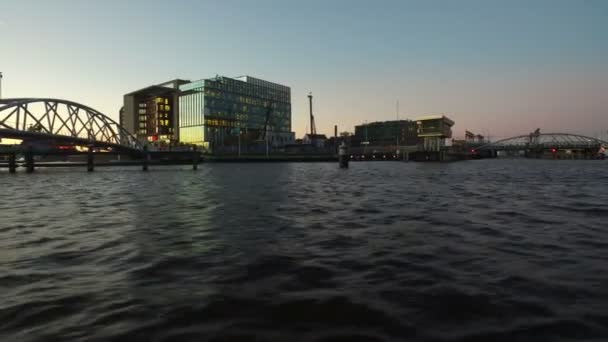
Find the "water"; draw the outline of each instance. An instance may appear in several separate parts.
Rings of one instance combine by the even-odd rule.
[[[202,164],[198,171],[176,168],[158,169],[145,173],[135,169],[100,169],[90,174],[78,169],[42,169],[33,175],[0,173],[0,341],[373,341],[605,341],[608,337],[608,163],[598,161],[485,160],[445,164],[403,163],[396,162],[352,163],[349,170],[341,170],[333,163],[235,164]]]

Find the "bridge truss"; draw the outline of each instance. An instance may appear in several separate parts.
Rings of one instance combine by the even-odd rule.
[[[580,135],[564,133],[534,133],[527,135],[523,135],[501,140],[478,147],[477,150],[530,150],[535,149],[539,150],[550,149],[598,149],[603,146],[608,146],[608,142],[598,139]]]
[[[93,145],[97,147],[106,147],[127,150],[140,150],[144,147],[136,138],[117,123],[105,115],[87,106],[74,102],[65,100],[45,98],[17,98],[0,100],[0,137],[23,139],[51,140],[82,145]]]

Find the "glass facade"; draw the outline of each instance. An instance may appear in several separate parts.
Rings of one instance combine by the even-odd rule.
[[[179,130],[180,142],[191,144],[196,144],[206,146],[204,126],[204,103],[205,99],[204,94],[204,83],[200,81],[187,84],[180,87],[179,106]]]
[[[416,130],[416,122],[408,120],[395,121],[375,122],[357,126],[355,128],[355,134],[358,140],[365,142],[369,142],[370,145],[378,146],[397,145],[416,145],[419,141]]]
[[[278,146],[293,142],[293,134],[291,130],[291,109],[290,88],[284,86],[246,76],[238,79],[223,77],[192,82],[180,86],[179,117],[180,141],[184,143],[192,143],[204,145],[216,150],[237,145],[237,140],[245,144],[262,139],[268,139],[272,145]]]
[[[432,117],[422,118],[417,120],[418,130],[418,137],[433,136],[439,136],[443,138],[452,138],[452,133],[451,128],[454,124],[453,121],[444,116],[438,117]]]

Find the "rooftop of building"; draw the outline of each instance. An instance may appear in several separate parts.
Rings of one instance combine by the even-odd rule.
[[[205,81],[213,81],[217,82],[228,81],[242,82],[252,84],[256,86],[270,88],[282,91],[290,92],[290,87],[261,79],[246,75],[237,77],[231,77],[216,75],[215,77],[196,80],[194,81],[182,79],[174,79],[159,84],[153,85],[125,94],[126,96],[141,95],[155,96],[165,94],[172,91],[181,90],[188,90],[205,86]]]
[[[249,83],[253,83],[254,84],[263,86],[274,87],[285,88],[285,90],[289,90],[291,88],[288,86],[277,83],[253,77],[248,75],[244,75],[244,76],[235,77],[234,79]]]
[[[180,79],[175,79],[173,80],[167,81],[160,84],[149,86],[126,94],[124,94],[128,96],[139,95],[144,95],[153,96],[162,95],[170,93],[177,91],[180,85],[189,83],[192,81]]]
[[[404,119],[400,120],[392,120],[382,121],[378,121],[366,123],[364,123],[356,126],[365,126],[376,125],[393,124],[397,124],[401,123],[402,124],[411,123],[414,121],[407,119]]]
[[[191,83],[191,81],[189,80],[179,79],[175,79],[173,80],[172,80],[159,84],[159,86],[168,87],[176,89],[180,87],[179,86],[184,84]]]
[[[309,139],[327,139],[327,136],[324,134],[312,134],[308,133],[303,136]]]
[[[434,115],[432,116],[427,116],[419,118],[416,119],[417,122],[423,121],[438,120],[442,120],[452,126],[454,125],[454,121],[450,119],[444,115]]]
[[[196,80],[188,83],[197,83],[203,85],[205,81],[212,81],[219,82],[228,80],[247,83],[263,87],[279,89],[283,91],[290,91],[290,87],[280,84],[261,79],[246,75],[242,76],[234,77],[216,75],[215,77],[208,78]]]

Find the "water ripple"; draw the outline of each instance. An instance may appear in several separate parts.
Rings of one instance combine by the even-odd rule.
[[[608,254],[606,162],[593,161],[486,160],[448,164],[400,163],[390,162],[356,163],[344,171],[332,163],[222,164],[201,165],[197,173],[179,166],[143,173],[134,169],[106,170],[90,173],[43,168],[33,175],[0,173],[0,187],[11,196],[0,202],[0,341],[13,341],[441,341],[599,341],[608,340],[608,276],[605,271]]]

